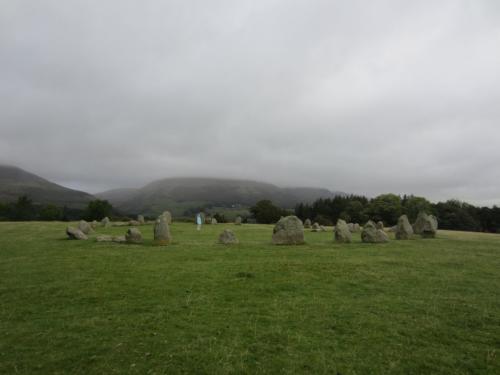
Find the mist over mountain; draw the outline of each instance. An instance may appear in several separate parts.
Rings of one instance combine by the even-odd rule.
[[[70,189],[54,183],[34,174],[17,167],[2,165],[0,169],[0,202],[12,202],[22,195],[27,195],[34,203],[45,204],[53,204],[60,207],[85,208],[89,201],[99,198],[108,200],[115,208],[124,213],[129,214],[139,213],[153,215],[169,210],[176,216],[182,215],[188,210],[205,207],[245,208],[254,204],[260,200],[267,199],[284,208],[292,208],[299,202],[309,203],[319,198],[329,198],[342,193],[320,188],[304,187],[279,187],[270,183],[247,180],[190,177],[161,179],[150,183],[141,188],[119,188],[92,195],[81,191]]]
[[[193,178],[167,178],[152,182],[139,189],[116,189],[96,194],[98,198],[108,200],[118,209],[127,213],[134,213],[157,214],[167,209],[173,211],[174,215],[182,215],[187,208],[201,207],[209,205],[227,207],[248,207],[263,199],[267,199],[284,208],[293,208],[298,202],[311,202],[319,198],[330,198],[342,193],[319,188],[302,187],[296,188],[283,188],[269,183],[247,180],[224,179],[214,178]]]

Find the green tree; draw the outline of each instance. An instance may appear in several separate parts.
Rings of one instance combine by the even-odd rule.
[[[396,224],[398,219],[402,213],[402,206],[401,199],[398,195],[392,194],[383,194],[371,200],[367,208],[367,212],[371,219],[378,221],[380,220],[388,225],[392,225]]]
[[[281,216],[284,216],[288,214],[288,212],[276,206],[269,200],[261,200],[255,204],[252,208],[251,206],[250,211],[256,219],[258,223],[268,224],[277,222]]]
[[[48,205],[42,206],[39,213],[40,219],[41,220],[52,221],[57,220],[61,220],[63,214],[61,209],[55,206],[55,205],[50,204]]]
[[[13,220],[24,221],[32,220],[36,218],[36,209],[31,199],[26,195],[24,195],[19,197],[17,201],[12,207],[12,211],[11,215]]]
[[[90,221],[95,220],[101,220],[105,217],[111,215],[112,211],[112,205],[106,200],[101,200],[97,199],[90,202],[89,203],[84,213],[85,219]]]
[[[425,198],[411,195],[407,197],[405,196],[403,200],[403,211],[408,217],[411,222],[414,222],[421,211],[425,212],[429,214],[433,212],[432,204]]]

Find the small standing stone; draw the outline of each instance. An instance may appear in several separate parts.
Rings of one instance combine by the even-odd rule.
[[[138,215],[137,220],[138,221],[140,225],[144,225],[145,224],[145,220],[143,215]]]
[[[129,228],[125,236],[127,244],[128,243],[133,243],[138,244],[143,242],[142,235],[138,228]]]
[[[166,245],[170,243],[172,239],[171,236],[168,223],[164,215],[161,215],[157,220],[154,227],[154,240],[155,244],[162,245]]]
[[[242,220],[241,216],[237,216],[239,217],[236,217],[235,221],[235,225],[240,225],[242,224]]]
[[[345,221],[339,218],[335,227],[334,236],[336,242],[343,243],[350,243],[352,239],[351,230],[350,232],[349,227]]]
[[[217,220],[214,218],[211,219],[211,224],[214,225],[218,224]]]
[[[319,232],[321,231],[321,227],[320,227],[319,223],[316,222],[312,225],[311,230],[313,232]]]
[[[389,241],[387,234],[382,230],[377,228],[376,224],[370,220],[365,225],[361,234],[362,242],[369,243],[383,243]]]
[[[238,244],[239,242],[235,235],[231,230],[227,229],[225,229],[219,236],[219,240],[218,238],[219,243],[224,244]]]
[[[398,220],[398,223],[394,231],[395,231],[395,236],[397,240],[409,240],[412,236],[414,232],[412,227],[406,215],[402,215]]]
[[[307,229],[311,228],[311,221],[308,217],[304,222],[304,228]]]
[[[376,229],[383,230],[384,228],[384,223],[382,221],[378,221],[376,224]]]
[[[101,225],[104,227],[109,227],[111,226],[110,219],[108,217],[104,217],[101,222]]]
[[[87,235],[93,232],[93,230],[89,223],[87,221],[83,220],[81,220],[78,225],[78,229],[83,232],[83,233]]]
[[[66,233],[69,239],[74,240],[87,240],[88,238],[85,233],[84,233],[79,229],[71,227],[68,226],[66,229]]]

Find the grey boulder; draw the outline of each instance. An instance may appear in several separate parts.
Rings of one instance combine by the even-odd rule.
[[[350,243],[352,239],[351,231],[350,230],[348,225],[344,220],[340,219],[339,218],[335,227],[334,236],[335,241],[341,243]]]
[[[93,232],[93,230],[91,226],[87,221],[83,220],[81,220],[78,225],[78,229],[83,232],[83,233],[87,235]]]
[[[67,227],[66,229],[66,233],[69,239],[74,240],[86,240],[88,239],[87,235],[80,230],[81,229],[71,227]]]
[[[170,243],[172,239],[169,228],[169,225],[165,216],[161,215],[157,220],[154,227],[154,243],[158,245],[166,245]]]
[[[370,220],[363,228],[361,235],[362,242],[369,243],[384,243],[389,241],[389,237],[382,229],[378,229],[376,224]]]
[[[221,244],[238,244],[239,242],[237,238],[232,230],[226,229],[219,235],[218,242]]]
[[[275,226],[273,230],[272,242],[276,245],[295,245],[304,243],[304,228],[302,222],[298,217],[294,216],[287,216],[280,219]]]
[[[395,232],[395,236],[397,240],[406,240],[411,239],[412,236],[414,232],[412,227],[406,215],[403,215],[398,219],[398,223],[394,231]]]
[[[125,236],[126,242],[129,243],[133,243],[138,244],[143,242],[143,240],[141,232],[136,228],[129,228]]]

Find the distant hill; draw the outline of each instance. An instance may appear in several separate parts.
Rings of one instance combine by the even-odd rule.
[[[248,207],[263,199],[267,199],[284,208],[293,208],[298,202],[311,202],[319,198],[330,198],[343,193],[330,191],[326,189],[312,188],[281,188],[272,184],[254,181],[210,178],[168,178],[155,181],[139,189],[117,189],[95,194],[98,198],[110,201],[114,207],[126,213],[132,213],[157,214],[167,209],[171,210],[174,215],[182,215],[188,209],[208,205],[224,207]]]
[[[16,201],[19,196],[26,195],[35,203],[46,204],[53,204],[57,206],[65,206],[73,208],[84,208],[92,200],[96,198],[87,193],[67,188],[51,182],[36,175],[28,172],[17,167],[11,166],[0,165],[0,202],[9,202]]]

